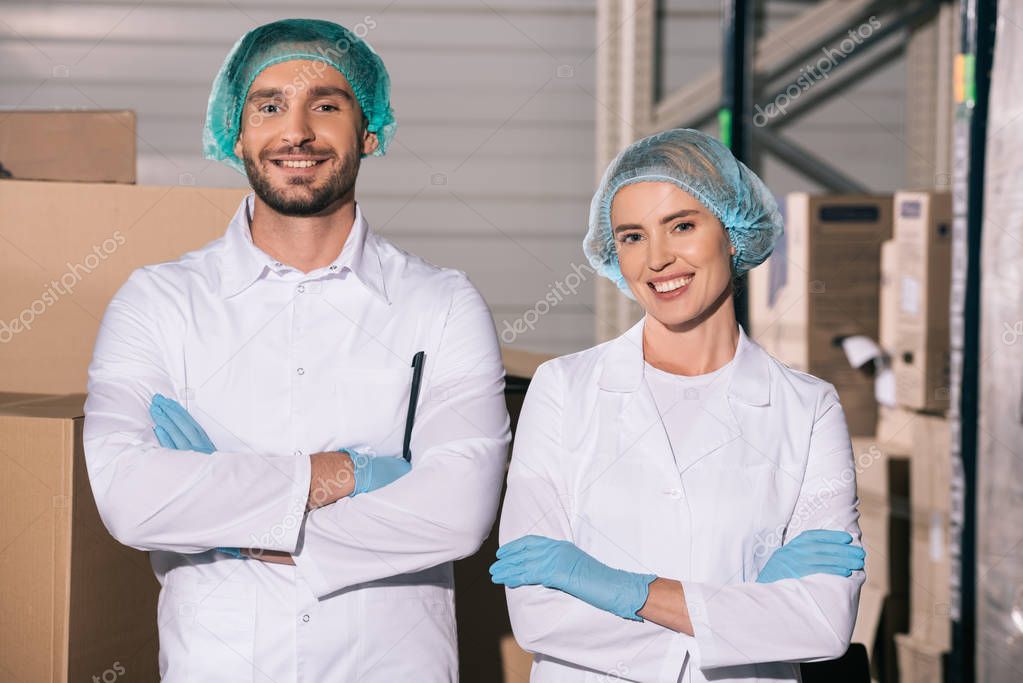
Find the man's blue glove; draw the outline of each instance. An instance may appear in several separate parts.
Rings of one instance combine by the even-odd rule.
[[[149,410],[155,423],[154,432],[162,447],[180,450],[190,450],[210,454],[216,451],[216,447],[202,428],[179,403],[160,394],[155,394]],[[238,548],[217,548],[217,550],[237,558],[245,558]]]
[[[658,577],[652,574],[639,574],[608,567],[569,542],[535,535],[528,535],[501,546],[497,552],[498,561],[490,567],[493,582],[515,588],[524,585],[540,585],[565,592],[594,606],[626,619],[643,621],[636,613],[642,608],[648,597],[650,583]]]
[[[154,421],[155,425],[154,431],[161,445],[165,447],[181,450],[192,450],[212,455],[216,448],[204,430],[178,402],[167,398],[160,394],[155,394],[150,407],[150,414]]]
[[[756,582],[767,583],[790,578],[801,578],[808,575],[822,573],[849,577],[853,571],[864,568],[865,551],[862,547],[850,545],[853,537],[845,531],[823,530],[808,530],[800,534],[789,543],[776,549],[759,575]]]
[[[348,453],[353,463],[355,484],[351,497],[384,487],[408,473],[411,469],[411,464],[402,457],[394,456],[374,456],[365,454],[349,449],[341,449],[342,452]]]

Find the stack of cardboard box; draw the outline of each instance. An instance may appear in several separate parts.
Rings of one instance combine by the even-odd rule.
[[[854,641],[865,644],[871,655],[872,676],[882,680],[940,680],[941,655],[949,646],[949,559],[947,546],[950,463],[947,420],[948,392],[949,288],[951,203],[947,193],[899,192],[893,197],[788,195],[786,203],[786,237],[765,265],[750,272],[750,316],[752,337],[783,362],[832,382],[838,390],[851,432],[859,495],[862,542],[869,553]],[[895,388],[894,405],[877,405],[873,376],[851,369],[836,341],[853,334],[869,337],[891,356]]]
[[[31,681],[158,680],[156,614],[158,585],[146,554],[119,544],[107,533],[96,508],[84,461],[82,434],[87,368],[100,319],[110,298],[136,267],[174,258],[222,234],[244,191],[186,187],[143,187],[134,185],[136,162],[135,112],[126,111],[16,111],[0,116],[0,207],[0,232],[6,245],[0,252],[4,284],[0,291],[0,454],[0,546],[5,549],[0,562],[0,643],[0,667],[5,679]]]
[[[0,504],[2,560],[0,566],[3,618],[0,622],[0,666],[5,680],[63,682],[125,679],[136,681],[158,681],[156,612],[158,585],[146,554],[118,544],[102,525],[91,491],[82,448],[84,394],[54,396],[0,392]]]
[[[862,335],[877,340],[879,332],[880,254],[882,244],[891,238],[892,196],[847,195],[839,196],[792,193],[787,196],[785,234],[766,263],[750,272],[750,334],[772,355],[796,369],[818,376],[836,385],[852,436],[872,436],[875,432],[877,410],[872,373],[851,367],[840,344],[843,338]]]
[[[942,656],[950,647],[948,523],[951,467],[947,418],[948,396],[949,293],[951,201],[947,193],[897,192],[894,198],[893,239],[882,247],[882,281],[880,305],[880,345],[890,353],[895,376],[895,406],[880,406],[876,433],[871,445],[854,438],[856,450],[874,447],[888,454],[890,475],[887,502],[875,500],[875,474],[857,467],[863,539],[869,553],[879,557],[872,565],[869,561],[867,579],[861,599],[860,618],[877,625],[873,643],[873,674],[881,680],[941,681]],[[886,583],[888,588],[882,620],[871,620],[873,594]],[[890,575],[882,578],[870,570],[885,560]],[[886,518],[887,529],[882,529],[880,518]],[[858,457],[858,463],[872,461],[868,458]],[[858,633],[869,626],[859,623]]]
[[[903,681],[942,680],[943,659],[951,647],[949,523],[952,467],[950,452],[950,428],[945,415],[949,406],[949,294],[951,263],[951,197],[948,193],[900,192],[895,195],[895,221],[894,242],[898,260],[896,344],[893,355],[896,385],[897,421],[903,421],[910,436],[910,493],[909,632],[896,637],[900,674]]]
[[[899,444],[892,445],[873,437],[854,437],[852,441],[859,499],[861,541],[866,551],[866,580],[861,591],[858,616],[853,641],[864,645],[869,653],[873,678],[891,682],[896,679],[894,634],[906,631],[908,618],[908,539],[909,533],[904,504],[909,486],[908,458],[899,449]]]

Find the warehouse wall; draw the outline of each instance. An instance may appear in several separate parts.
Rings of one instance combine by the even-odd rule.
[[[109,0],[105,2],[0,2],[0,107],[33,109],[57,107],[128,108],[138,111],[139,183],[243,186],[244,178],[222,165],[200,159],[200,135],[210,83],[231,44],[249,28],[287,15],[327,18],[363,30],[391,71],[399,132],[387,158],[366,160],[358,194],[372,225],[405,248],[436,263],[466,270],[491,305],[503,341],[524,348],[562,354],[590,345],[594,340],[593,281],[583,265],[580,243],[594,182],[595,64],[595,3],[591,0],[392,0],[275,2],[268,0],[201,2],[197,0]],[[900,185],[907,152],[902,140],[904,69],[898,61],[793,126],[792,137],[880,191]],[[675,87],[719,59],[720,32],[717,0],[672,0],[666,4],[670,39],[665,45],[665,87]],[[777,194],[816,186],[777,163],[768,160],[764,175]],[[786,20],[807,3],[771,2],[769,23]]]

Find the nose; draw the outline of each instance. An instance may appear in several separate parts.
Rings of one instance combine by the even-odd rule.
[[[649,246],[647,255],[648,269],[655,271],[660,271],[671,265],[675,261],[675,257],[670,248],[669,240],[657,230],[655,233],[649,236],[648,241]]]
[[[309,122],[308,112],[302,107],[292,107],[287,113],[284,127],[282,133],[282,141],[292,147],[299,147],[315,139],[315,134]]]

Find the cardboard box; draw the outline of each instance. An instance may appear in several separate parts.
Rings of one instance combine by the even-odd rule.
[[[0,113],[0,162],[14,179],[95,182],[134,183],[136,179],[136,112],[125,110],[77,110],[73,111],[11,111]]]
[[[876,433],[876,440],[886,451],[908,457],[912,450],[913,434],[913,427],[920,414],[914,411],[900,407],[891,407],[878,405],[878,419]]]
[[[921,642],[906,634],[901,634],[896,636],[897,655],[899,668],[899,679],[901,683],[935,683],[945,680],[943,675],[947,653],[947,648],[941,648],[925,642]]]
[[[0,232],[7,242],[0,252],[0,269],[4,274],[4,285],[0,290],[0,391],[64,394],[86,391],[87,370],[100,320],[112,296],[138,266],[172,260],[223,235],[246,190],[50,182],[12,181],[0,181]]]
[[[879,334],[881,244],[891,238],[891,197],[887,195],[812,196],[806,193],[791,193],[786,200],[786,234],[766,263],[750,272],[750,319],[752,336],[770,353],[795,369],[805,371],[834,383],[838,391],[852,436],[872,436],[875,432],[877,415],[872,374],[850,367],[839,341],[846,336],[863,335],[877,341]]]
[[[899,271],[896,342],[893,364],[896,381],[896,399],[899,404],[912,409],[927,411],[946,411],[949,405],[949,290],[950,286],[952,201],[950,193],[912,192],[897,192],[895,197],[894,240],[896,244]]]
[[[890,505],[892,496],[908,496],[908,486],[909,456],[888,447],[878,439],[866,437],[852,437],[852,444],[857,485],[857,492],[861,500],[861,510],[867,505],[878,505],[886,507]]]
[[[898,255],[895,240],[886,240],[881,247],[881,276],[879,306],[879,334],[878,341],[883,350],[890,355],[894,354],[898,344],[897,334],[898,318]]]
[[[866,564],[866,580],[862,589],[853,641],[864,644],[871,660],[873,675],[879,680],[895,680],[894,634],[907,631],[909,627],[909,525],[908,520],[909,456],[890,452],[876,438],[854,437],[852,441],[859,502],[861,540],[867,551]]]
[[[911,531],[910,536],[910,634],[918,641],[946,649],[950,648],[951,558],[949,547],[950,537],[951,466],[949,425],[944,418],[919,413],[913,425],[913,445],[910,468]]]
[[[933,510],[927,517],[913,515],[910,543],[910,609],[909,632],[916,640],[946,649],[951,646],[950,634],[951,630],[951,561],[949,549],[949,528],[947,515]]]
[[[895,458],[885,462],[878,461],[876,467],[890,472],[888,478],[891,489],[886,495],[861,490],[859,496],[859,522],[862,543],[867,551],[865,587],[869,587],[884,598],[895,597],[907,599],[909,591],[909,524],[904,501],[908,484],[908,459]],[[908,617],[904,612],[901,622],[908,622]],[[899,615],[893,614],[888,619],[898,619]]]
[[[931,511],[938,511],[947,515],[950,511],[952,467],[950,449],[950,427],[947,419],[941,416],[917,414],[912,427],[913,439],[910,470],[910,496],[913,513],[928,516]]]
[[[125,680],[155,681],[159,680],[156,606],[159,588],[146,554],[121,545],[110,536],[99,518],[86,471],[82,441],[84,395],[28,397],[24,394],[0,394],[0,507],[4,523],[0,532],[0,584],[3,618],[0,622],[0,668],[10,680],[57,682],[112,680],[126,674]]]

